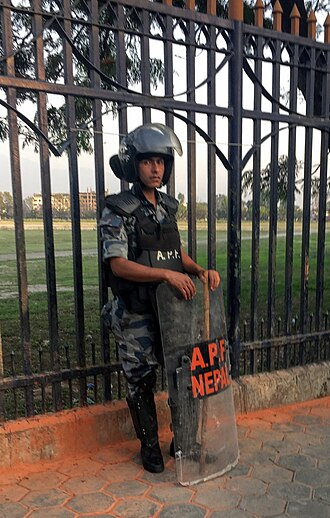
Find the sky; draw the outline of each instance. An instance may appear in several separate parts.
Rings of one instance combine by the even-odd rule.
[[[40,175],[38,154],[34,152],[32,146],[24,147],[20,138],[20,156],[23,199],[41,191]],[[117,126],[118,122],[111,114],[103,119],[104,164],[105,176],[105,184],[108,192],[117,192],[120,188],[119,181],[110,170],[109,163],[109,157],[117,152],[119,140]],[[176,156],[176,195],[180,192],[187,196],[187,183],[186,162],[187,148],[185,124],[180,121],[175,120],[175,130],[179,137],[183,146],[184,154],[182,158]],[[61,157],[51,156],[51,180],[52,192],[69,192],[68,160],[65,154]],[[198,201],[205,201],[207,197],[206,166],[207,146],[201,137],[196,134],[197,148],[197,191]],[[94,156],[83,153],[78,159],[79,169],[79,186],[81,192],[91,188],[95,190]],[[175,45],[173,49],[175,73],[174,77],[175,93],[178,94],[186,89],[186,83],[183,46]],[[0,142],[0,191],[12,191],[10,169],[9,144]],[[226,106],[228,96],[227,87],[227,79],[228,67],[224,67],[217,79],[217,101],[219,105]],[[217,122],[217,145],[227,157],[228,142],[227,133],[227,120],[219,118]],[[227,194],[227,187],[228,173],[217,158],[216,171],[217,183],[216,187],[217,193]],[[201,51],[196,57],[196,85],[206,78],[206,65],[205,54]],[[243,121],[243,155],[249,150],[252,144],[252,121]],[[243,102],[244,108],[253,109],[253,92],[250,80],[245,76],[243,86],[244,97]],[[132,129],[142,122],[141,110],[133,107],[128,107],[128,119],[129,129]],[[297,149],[297,158],[303,161],[303,142],[304,136],[302,130],[298,130]],[[262,145],[262,163],[264,168],[270,160],[270,151],[269,142]],[[196,102],[206,103],[207,87],[205,85],[196,91]],[[287,132],[283,131],[280,135],[280,154],[287,154]],[[263,80],[266,87],[271,91],[271,74],[264,65]],[[33,119],[33,108],[28,102],[18,108],[26,115]],[[162,51],[156,43],[150,46],[151,57],[161,57]],[[207,117],[199,114],[196,122],[207,132]],[[281,87],[284,94],[290,87],[288,77],[284,71]],[[164,122],[164,116],[160,112],[152,111],[152,122]],[[304,114],[305,107],[303,99],[301,99],[297,110]],[[263,98],[263,110],[271,110],[271,104]],[[262,127],[263,133],[267,134],[270,130],[270,125],[266,122]],[[164,86],[160,85],[153,93],[157,95],[162,95]],[[0,107],[0,117],[5,116],[5,110]],[[315,131],[315,149],[319,140]],[[216,67],[222,59],[222,54],[217,59]],[[317,162],[317,152],[315,152],[315,161]],[[252,162],[247,167],[251,168]]]

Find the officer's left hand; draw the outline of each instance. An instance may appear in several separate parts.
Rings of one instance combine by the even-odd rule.
[[[217,271],[215,270],[210,269],[208,270],[201,270],[198,275],[199,279],[205,284],[206,283],[208,278],[209,285],[209,289],[214,292],[218,287],[220,283],[220,277]]]

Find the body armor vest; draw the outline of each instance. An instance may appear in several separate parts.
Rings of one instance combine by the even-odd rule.
[[[135,236],[137,247],[132,246],[132,236],[128,235],[128,259],[149,267],[162,268],[183,272],[183,270],[180,247],[180,237],[175,216],[177,209],[177,201],[166,194],[162,193],[162,199],[165,205],[167,211],[167,215],[162,223],[161,223],[146,215],[139,199],[134,194],[128,191],[106,197],[106,206],[119,215],[124,216],[135,216]],[[139,300],[148,298],[147,291],[156,286],[154,283],[139,283],[130,281],[114,276],[110,269],[109,280],[109,284],[114,294],[123,298],[127,302],[128,296],[133,310],[138,305],[135,300],[135,296],[132,290],[137,291]]]

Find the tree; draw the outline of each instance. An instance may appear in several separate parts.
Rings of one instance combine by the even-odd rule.
[[[219,219],[227,219],[228,213],[228,199],[226,195],[221,194],[217,194],[216,197],[216,218]]]
[[[289,164],[287,155],[280,155],[278,162],[278,179],[277,194],[279,203],[285,204],[287,200],[287,187]],[[260,206],[269,206],[269,202],[271,181],[272,165],[270,162],[265,168],[261,170],[260,177]],[[243,173],[242,180],[242,190],[244,194],[246,194],[252,191],[253,183],[253,170],[248,170]],[[295,165],[295,176],[296,180],[303,163],[296,160]],[[295,188],[295,193],[299,195],[300,191],[296,181]]]
[[[0,219],[4,219],[9,218],[13,216],[13,200],[12,195],[8,192],[0,192]]]
[[[31,18],[25,13],[25,4],[22,9],[13,12],[13,47],[17,50],[14,55],[16,74],[20,77],[35,79],[35,59],[33,53],[33,46],[30,41],[33,37]],[[116,65],[117,53],[115,36],[111,28],[115,15],[111,3],[99,0],[99,26],[100,68],[104,76],[101,81],[102,88],[107,89],[112,88],[108,81],[116,80]],[[55,82],[64,82],[64,75],[62,34],[54,21],[43,33],[46,79]],[[141,81],[141,58],[139,50],[138,37],[133,34],[139,26],[138,14],[133,8],[126,20],[127,32],[125,37],[127,73],[127,86],[133,86]],[[75,97],[76,125],[84,130],[77,132],[78,151],[92,152],[91,138],[92,132],[87,121],[92,119],[92,100]],[[301,34],[307,36],[307,16],[310,9],[327,11],[327,0],[292,0],[280,0],[283,11],[283,31],[290,32],[290,14],[295,1],[301,14]],[[59,146],[68,139],[65,115],[65,106],[50,105],[48,109],[48,125],[50,137],[55,146]],[[89,57],[89,46],[88,32],[84,24],[72,24],[72,32],[69,36],[75,49],[85,58]],[[74,81],[76,85],[87,86],[90,82],[89,72],[86,65],[77,58],[74,68]],[[155,88],[164,78],[164,67],[161,59],[150,58],[151,81]],[[72,12],[77,20],[86,20],[90,14],[88,4],[82,0],[78,0],[72,3]],[[25,137],[25,144],[33,144],[37,150],[38,144],[35,133],[22,123],[20,130]],[[44,12],[56,13],[63,8],[57,0],[45,0],[42,5]],[[244,2],[244,22],[253,24],[253,3],[249,0]],[[226,18],[228,14],[228,0],[218,0],[216,6],[218,16]],[[36,97],[33,93],[25,91],[17,91],[19,104],[27,99],[36,104]],[[314,115],[321,114],[321,104],[322,88],[316,87]],[[0,119],[0,140],[5,140],[8,136],[7,120]],[[302,71],[299,77],[299,87],[306,98],[306,84],[305,75]],[[196,10],[206,12],[208,0],[196,0]],[[105,111],[116,113],[116,104],[105,102]],[[173,5],[180,7],[185,6],[185,0],[174,0]],[[320,82],[321,74],[316,71],[316,83]],[[4,62],[0,60],[0,73],[3,73]],[[265,19],[265,25],[270,26],[270,20]],[[0,25],[0,41],[2,31]],[[37,122],[37,112],[34,120]],[[276,0],[269,0],[273,4]]]
[[[187,205],[185,202],[185,198],[183,194],[181,193],[179,193],[177,197],[179,204],[177,214],[178,219],[181,220],[186,220],[187,218]]]

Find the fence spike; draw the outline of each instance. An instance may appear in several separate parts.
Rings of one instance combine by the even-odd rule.
[[[307,20],[308,28],[308,37],[314,40],[316,39],[316,19],[315,12],[312,10],[309,15]]]
[[[207,0],[207,14],[214,15],[215,17],[216,13],[216,0]]]
[[[293,8],[290,15],[291,23],[291,34],[298,36],[299,35],[300,25],[300,19],[301,17],[298,9],[296,4],[294,4]]]
[[[326,43],[330,43],[330,14],[328,14],[326,20],[325,18],[324,27],[324,42]]]
[[[229,0],[228,7],[228,18],[232,20],[236,20],[243,21],[243,1],[241,0]]]
[[[185,8],[189,10],[195,10],[195,0],[186,0],[185,4]]]
[[[263,0],[257,0],[254,8],[254,12],[255,24],[257,27],[263,27],[264,13],[264,4]]]
[[[276,31],[281,32],[282,30],[282,22],[283,10],[279,1],[280,0],[276,0],[276,1],[273,8],[273,29]]]

